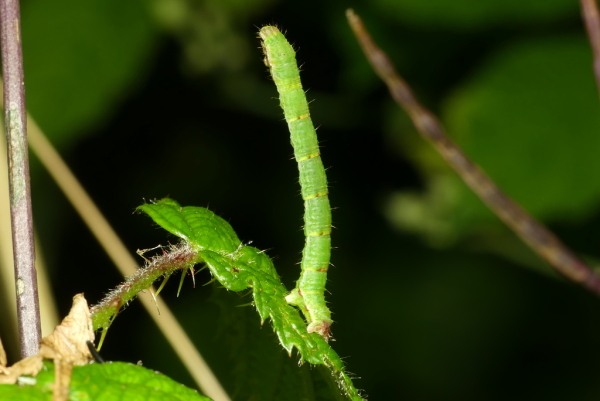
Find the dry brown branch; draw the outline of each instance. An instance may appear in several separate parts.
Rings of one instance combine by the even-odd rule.
[[[594,73],[598,89],[600,92],[600,17],[597,5],[596,0],[580,0],[583,20],[584,20],[590,43],[592,48],[594,61]]]

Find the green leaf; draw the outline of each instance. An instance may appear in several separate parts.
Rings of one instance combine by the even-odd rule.
[[[106,401],[118,400],[141,401],[205,401],[210,399],[183,385],[159,373],[134,364],[119,362],[111,362],[103,364],[93,364],[74,367],[71,380],[69,401],[101,400]],[[0,385],[0,399],[7,401],[35,401],[39,400],[50,401],[52,397],[52,389],[54,381],[54,364],[46,361],[43,369],[33,380],[36,384],[8,385]]]
[[[2,384],[0,387],[0,399],[7,401],[51,401],[52,397],[52,392],[45,391],[40,388],[32,386],[22,386],[15,384]]]
[[[209,210],[201,207],[189,207],[183,208],[176,201],[169,199],[164,199],[154,204],[146,204],[139,207],[138,209],[146,213],[160,226],[171,233],[187,241],[197,250],[217,250],[221,252],[228,253],[234,252],[237,248],[241,246],[241,242],[232,228],[227,222]]]
[[[294,347],[298,350],[302,359],[314,364],[328,367],[347,396],[354,400],[362,400],[344,369],[343,363],[337,354],[318,333],[307,333],[307,325],[300,315],[299,311],[286,302],[287,291],[281,282],[270,258],[262,251],[250,246],[244,246],[239,240],[228,223],[206,209],[198,207],[182,207],[172,199],[164,199],[152,204],[141,205],[138,209],[148,214],[158,224],[170,232],[186,240],[206,264],[213,275],[225,288],[234,291],[240,291],[252,287],[254,302],[263,323],[269,317],[281,344],[291,356]]]

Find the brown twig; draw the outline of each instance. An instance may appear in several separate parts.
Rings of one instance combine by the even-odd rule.
[[[38,353],[41,336],[37,284],[30,188],[28,153],[26,130],[26,116],[23,69],[20,28],[19,0],[0,0],[0,33],[2,60],[2,72],[4,83],[4,105],[9,167],[10,201],[16,290],[17,288],[17,313],[22,357],[27,357]]]
[[[513,230],[539,255],[551,265],[560,274],[600,295],[600,277],[588,266],[578,258],[553,234],[544,226],[533,218],[516,203],[499,189],[497,185],[475,164],[467,158],[460,148],[448,138],[437,118],[420,104],[405,81],[399,76],[387,55],[375,44],[360,18],[351,10],[347,10],[347,18],[367,58],[376,72],[386,84],[394,100],[408,113],[419,132],[429,140],[447,162],[488,206],[491,210]]]
[[[600,92],[600,16],[596,0],[580,0],[582,15],[587,31],[593,53],[594,63],[594,73],[598,89]]]

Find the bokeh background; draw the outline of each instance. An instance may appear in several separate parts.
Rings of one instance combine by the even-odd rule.
[[[243,240],[268,251],[288,289],[294,285],[303,244],[302,223],[303,208],[287,130],[256,37],[258,26],[277,23],[294,43],[322,147],[322,156],[328,171],[335,229],[327,298],[334,313],[334,346],[371,400],[598,400],[600,388],[600,300],[556,275],[494,217],[417,134],[405,114],[392,103],[385,88],[371,71],[345,21],[344,10],[353,7],[427,107],[440,115],[452,138],[512,196],[592,265],[598,259],[600,182],[597,178],[600,124],[598,96],[592,74],[591,55],[575,0],[434,0],[306,1],[248,0],[22,0],[22,22],[28,108],[132,251],[176,241],[133,210],[144,201],[170,196],[184,205],[208,206],[231,223]],[[234,308],[250,300],[212,285],[192,289],[190,279],[177,299],[175,279],[162,293],[235,400],[330,399],[325,395],[284,392],[281,382],[296,364],[296,356],[289,359],[251,308]],[[82,291],[93,304],[120,281],[119,275],[38,161],[32,156],[32,189],[36,227],[61,315],[67,314],[73,295]],[[139,361],[193,387],[193,382],[139,304],[133,302],[111,326],[102,354],[108,360]],[[254,345],[261,341],[274,345],[270,353]],[[196,281],[210,281],[204,273]]]

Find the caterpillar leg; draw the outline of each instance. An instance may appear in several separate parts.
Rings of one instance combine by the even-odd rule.
[[[319,318],[313,318],[314,314],[318,314],[318,311],[310,311],[305,302],[300,290],[296,288],[289,293],[286,297],[286,301],[290,304],[300,309],[308,323],[307,330],[308,334],[314,332],[322,336],[327,342],[330,336],[330,329],[333,321],[329,317]]]

